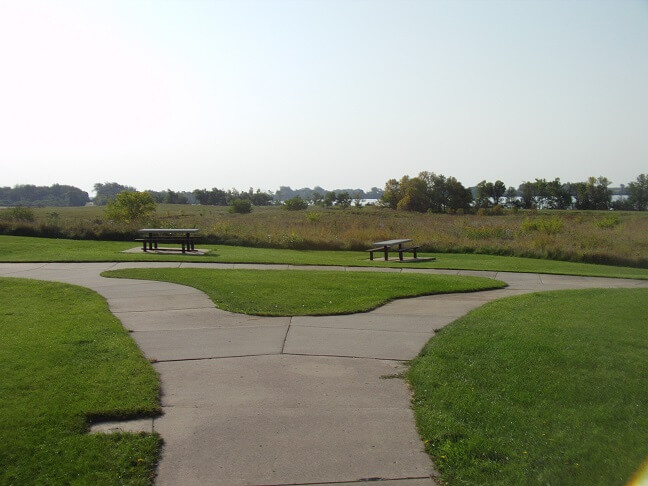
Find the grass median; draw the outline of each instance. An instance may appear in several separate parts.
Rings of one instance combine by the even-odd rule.
[[[161,445],[159,436],[148,434],[88,434],[88,420],[102,418],[126,418],[159,414],[159,382],[155,372],[115,317],[110,314],[105,300],[90,290],[66,284],[0,277],[0,397],[0,484],[152,484]]]
[[[410,368],[409,380],[414,390],[414,408],[419,431],[444,480],[449,484],[625,484],[646,458],[648,439],[648,382],[645,371],[648,367],[646,316],[648,312],[648,289],[595,289],[540,293],[500,300],[483,306],[442,330],[426,347]]]
[[[463,292],[501,288],[507,285],[503,282],[486,278],[436,275],[365,272],[279,270],[218,270],[194,268],[178,269],[126,269],[103,272],[102,276],[124,278],[165,281],[194,287],[206,293],[219,309],[246,314],[274,316],[317,315],[345,314],[368,311],[394,299],[442,293]]]
[[[367,252],[357,251],[293,250],[219,245],[197,245],[210,251],[206,255],[198,256],[177,254],[169,255],[134,253],[121,253],[137,246],[135,242],[54,239],[30,237],[0,236],[0,262],[64,262],[161,261],[284,264],[293,265],[322,265],[363,267],[428,268],[467,270],[518,272],[642,279],[648,279],[648,269],[550,260],[481,254],[437,253],[425,253],[419,254],[422,261],[413,262],[383,261],[379,259],[369,261]],[[424,261],[427,257],[435,260]]]

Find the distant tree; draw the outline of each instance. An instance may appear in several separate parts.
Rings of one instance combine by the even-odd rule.
[[[54,184],[51,186],[38,186],[26,184],[28,185],[17,185],[13,187],[4,187],[0,188],[0,205],[5,206],[84,206],[89,200],[88,193],[74,186]]]
[[[340,207],[345,209],[348,208],[351,204],[352,199],[348,191],[344,191],[339,193],[336,196],[336,201],[337,201],[336,205]]]
[[[410,178],[405,176],[401,181],[400,185],[402,197],[397,204],[397,209],[410,211],[425,212],[430,208],[430,203],[428,195],[428,187],[426,181],[419,177]]]
[[[534,185],[532,182],[526,181],[519,186],[518,191],[521,197],[521,204],[523,208],[528,209],[532,208],[534,201]]]
[[[500,204],[500,201],[504,196],[506,192],[506,185],[500,180],[496,180],[493,184],[492,189],[491,196],[493,200],[496,205]]]
[[[422,171],[418,177],[426,182],[427,188],[427,192],[429,203],[429,210],[433,212],[440,213],[446,212],[448,205],[449,195],[447,181],[446,177],[440,174],[438,175],[432,172]]]
[[[192,192],[198,202],[203,205],[225,206],[228,204],[226,192],[217,188],[212,188],[211,190],[201,189],[197,189]]]
[[[168,188],[164,197],[163,202],[167,204],[187,204],[188,201],[186,197],[180,193],[175,192]]]
[[[156,204],[151,195],[147,192],[127,191],[122,191],[107,202],[105,210],[105,216],[109,219],[129,223],[144,219],[151,215],[156,210]]]
[[[506,191],[504,196],[506,200],[505,205],[508,207],[515,207],[518,205],[517,196],[517,190],[513,187],[509,187]]]
[[[95,205],[106,205],[110,199],[122,192],[126,191],[131,192],[138,192],[134,187],[122,185],[118,183],[114,182],[107,182],[105,183],[98,183],[94,184],[94,188],[96,195],[94,199]]]
[[[484,207],[489,207],[491,204],[491,199],[493,192],[493,183],[483,180],[477,184],[476,189],[475,206],[478,208]]]
[[[312,199],[313,204],[317,206],[322,205],[324,199],[324,195],[318,191],[314,191],[312,194],[311,201]]]
[[[324,206],[329,207],[331,207],[335,202],[337,198],[335,192],[330,191],[326,193],[326,194],[323,201]]]
[[[469,209],[473,199],[471,191],[463,186],[455,177],[449,177],[446,181],[448,200],[448,208],[455,211],[461,209],[466,211]]]
[[[264,206],[271,205],[273,200],[273,195],[268,192],[263,192],[259,189],[252,193],[252,188],[250,188],[249,193],[249,198],[253,205],[258,206]]]
[[[278,201],[284,201],[293,197],[298,194],[288,186],[280,186],[279,190],[276,191],[274,195],[274,199]]]
[[[631,207],[636,210],[643,211],[648,210],[648,174],[640,174],[635,181],[628,183],[627,190],[629,195],[628,202]]]
[[[574,200],[574,207],[577,209],[588,210],[600,210],[609,209],[611,205],[612,192],[609,188],[610,182],[606,177],[591,177],[585,182],[570,183],[569,187],[570,193]]]
[[[356,192],[354,195],[354,206],[357,208],[361,208],[362,206],[362,195],[360,192]]]
[[[369,199],[379,199],[381,198],[383,194],[383,190],[377,187],[372,187],[369,192],[368,192],[364,194],[364,198]]]
[[[403,195],[401,188],[400,182],[395,179],[389,179],[386,183],[381,199],[381,203],[389,208],[396,209],[399,201],[402,199]]]

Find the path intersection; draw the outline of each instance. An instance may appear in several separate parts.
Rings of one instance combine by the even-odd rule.
[[[159,373],[161,378],[163,415],[159,417],[97,426],[95,430],[157,431],[165,441],[157,479],[158,485],[359,485],[372,480],[383,486],[435,485],[436,472],[416,432],[406,383],[394,377],[406,369],[403,362],[415,357],[434,332],[476,307],[495,299],[537,291],[591,288],[648,288],[648,281],[519,273],[410,269],[379,269],[385,271],[484,276],[506,281],[508,288],[481,292],[438,295],[396,300],[371,312],[341,316],[257,317],[221,311],[199,290],[171,283],[102,278],[101,271],[136,267],[313,270],[311,266],[179,263],[0,263],[0,275],[71,283],[90,288],[106,298],[111,311],[117,316]],[[320,269],[343,271],[372,271],[366,268],[314,267]]]

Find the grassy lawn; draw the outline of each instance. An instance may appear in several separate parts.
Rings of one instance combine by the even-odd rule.
[[[419,255],[423,257],[436,257],[435,261],[409,263],[370,261],[364,251],[338,251],[273,249],[218,245],[197,245],[201,248],[207,248],[212,251],[204,256],[126,254],[121,251],[138,246],[133,242],[74,240],[5,236],[0,236],[0,262],[97,261],[186,261],[236,263],[258,263],[308,265],[327,265],[368,267],[429,268],[498,271],[522,272],[628,278],[648,279],[648,269],[579,263],[538,259],[477,254],[440,253]]]
[[[273,271],[192,269],[128,269],[103,272],[102,276],[165,281],[194,287],[206,293],[219,308],[228,311],[247,314],[273,316],[318,315],[346,314],[371,310],[393,299],[441,293],[462,292],[500,288],[506,286],[504,282],[486,278],[432,275],[354,272],[281,270]]]
[[[505,299],[481,307],[441,331],[426,347],[410,368],[409,379],[414,389],[414,408],[419,431],[444,480],[451,484],[581,484],[622,485],[638,469],[648,453],[648,362],[647,341],[648,289],[604,290],[597,289],[541,293]]]
[[[105,300],[90,290],[70,285],[22,279],[0,278],[0,436],[0,484],[152,484],[161,445],[159,436],[148,434],[87,434],[88,419],[95,417],[117,417],[122,418],[160,413],[158,376],[115,317],[110,314]]]

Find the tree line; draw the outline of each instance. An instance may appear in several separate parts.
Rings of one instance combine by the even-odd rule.
[[[90,198],[87,192],[72,186],[55,184],[51,186],[39,186],[26,184],[28,185],[17,185],[13,187],[0,187],[0,206],[82,206],[89,202]]]
[[[417,177],[403,176],[400,180],[392,179],[388,180],[381,200],[382,204],[394,209],[423,212],[450,213],[472,211],[482,209],[507,207],[511,208],[536,209],[648,210],[648,174],[641,174],[633,181],[615,191],[610,187],[610,181],[604,177],[590,177],[587,181],[562,183],[558,177],[552,181],[541,179],[523,182],[517,189],[511,186],[507,187],[501,180],[491,181],[483,180],[473,188],[466,188],[453,177],[447,177],[430,172],[421,172]],[[612,197],[615,192],[619,195],[626,197],[613,201]]]
[[[517,187],[507,186],[501,180],[491,181],[483,180],[474,187],[467,188],[455,178],[429,172],[422,172],[416,177],[403,176],[400,180],[391,179],[386,182],[384,189],[374,187],[366,192],[359,189],[348,189],[328,191],[319,186],[294,190],[284,185],[275,193],[251,188],[247,191],[212,189],[196,189],[192,191],[146,191],[156,203],[179,204],[195,204],[225,206],[231,205],[235,201],[245,201],[254,206],[264,206],[284,203],[297,198],[307,203],[328,207],[334,206],[347,207],[353,204],[360,206],[363,199],[377,199],[379,205],[401,210],[444,213],[474,211],[496,207],[549,209],[648,210],[648,174],[640,174],[635,180],[617,188],[611,188],[609,179],[602,177],[590,177],[587,181],[562,183],[559,178],[553,180],[539,179],[524,182]],[[82,206],[91,201],[97,205],[105,205],[122,192],[137,192],[135,187],[112,182],[94,184],[96,195],[92,200],[87,192],[73,186],[56,184],[51,186],[17,185],[13,187],[0,187],[0,206]],[[613,201],[614,194],[625,197]]]

